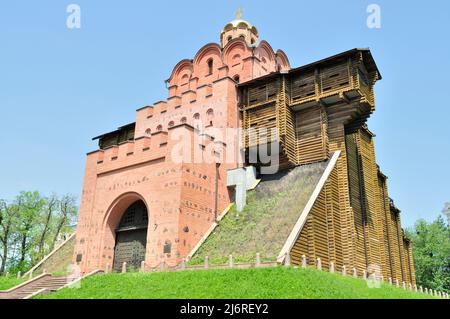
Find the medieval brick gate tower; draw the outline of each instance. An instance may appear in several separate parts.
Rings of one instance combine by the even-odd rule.
[[[74,259],[83,273],[109,267],[119,270],[123,262],[138,268],[144,260],[146,268],[156,268],[162,263],[174,267],[200,245],[218,217],[238,198],[237,189],[229,187],[231,172],[251,164],[259,170],[263,165],[257,155],[257,162],[248,163],[252,150],[264,144],[277,145],[277,160],[280,170],[290,170],[315,163],[330,163],[327,175],[308,209],[304,209],[291,231],[279,234],[286,243],[282,250],[290,255],[293,263],[300,263],[300,256],[305,255],[313,263],[318,256],[326,266],[332,262],[338,272],[345,265],[361,273],[371,265],[378,265],[383,276],[411,283],[415,282],[410,241],[405,238],[400,225],[400,213],[387,194],[387,178],[381,172],[375,160],[373,135],[366,126],[367,119],[375,109],[374,85],[381,77],[369,49],[354,49],[292,70],[285,52],[280,50],[274,51],[266,41],[260,41],[257,28],[238,17],[225,26],[220,35],[220,44],[210,43],[201,48],[193,59],[182,60],[174,68],[168,81],[168,99],[137,109],[135,122],[98,136],[99,149],[87,154],[87,158],[76,237]],[[243,137],[235,133],[244,128]],[[264,138],[257,134],[259,130],[265,132]]]

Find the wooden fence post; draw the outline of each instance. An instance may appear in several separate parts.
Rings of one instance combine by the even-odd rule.
[[[205,256],[204,263],[204,268],[207,269],[209,268],[209,257],[207,256]]]
[[[301,264],[302,268],[306,268],[307,267],[307,263],[306,256],[304,255],[302,255],[301,260]]]
[[[290,255],[287,251],[285,258],[285,266],[288,267],[292,264],[291,263]]]
[[[122,273],[126,273],[127,271],[127,263],[125,262],[123,262],[122,267]]]
[[[233,257],[231,253],[229,256],[229,268],[233,268]]]
[[[256,253],[256,260],[255,265],[256,267],[260,267],[261,263],[260,258],[260,253]]]
[[[347,272],[346,265],[343,265],[342,270],[342,275],[345,276],[347,275]]]
[[[322,270],[322,266],[321,259],[319,258],[317,258],[317,265],[316,265],[318,270]]]
[[[330,262],[330,267],[329,271],[330,273],[334,273],[335,271],[335,269],[334,262]]]

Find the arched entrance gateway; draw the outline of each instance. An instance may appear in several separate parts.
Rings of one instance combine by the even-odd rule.
[[[146,205],[141,199],[131,204],[124,212],[116,229],[113,269],[116,271],[120,271],[124,262],[126,262],[128,267],[139,268],[141,263],[145,258],[148,222],[148,213]]]

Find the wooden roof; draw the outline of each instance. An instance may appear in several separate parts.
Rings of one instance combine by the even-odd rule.
[[[249,81],[243,82],[238,85],[240,87],[244,87],[248,85],[255,84],[262,81],[278,76],[281,74],[293,74],[301,72],[320,66],[326,65],[334,62],[342,58],[352,56],[356,53],[361,52],[363,55],[364,61],[369,72],[376,71],[378,75],[378,79],[382,79],[381,73],[380,73],[378,68],[372,55],[370,49],[366,48],[355,48],[314,62],[286,71],[279,72],[273,72],[264,76],[253,79]]]
[[[117,133],[125,129],[126,129],[130,128],[135,127],[136,122],[134,122],[118,127],[118,129],[113,131],[102,134],[97,136],[91,139],[94,140],[99,139],[109,135],[112,135]]]

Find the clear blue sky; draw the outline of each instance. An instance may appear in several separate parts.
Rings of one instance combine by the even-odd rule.
[[[91,137],[135,120],[135,109],[165,98],[167,94],[164,84],[175,64],[183,58],[192,58],[199,48],[208,42],[218,42],[220,29],[234,17],[235,10],[241,5],[245,11],[243,17],[258,27],[261,38],[287,53],[292,66],[299,66],[356,47],[370,47],[384,79],[376,85],[377,110],[369,121],[369,126],[376,134],[377,159],[384,173],[389,176],[390,194],[402,210],[403,225],[409,226],[419,218],[433,219],[440,213],[445,201],[450,201],[450,122],[450,53],[449,28],[450,2],[446,1],[349,1],[101,1],[74,0],[70,1],[31,1],[13,0],[0,3],[0,198],[11,199],[21,190],[38,190],[44,194],[53,192],[80,195],[86,153],[97,148]],[[71,2],[81,5],[81,29],[70,30],[66,26],[66,8]],[[381,6],[381,30],[366,27],[366,8],[371,2]]]

